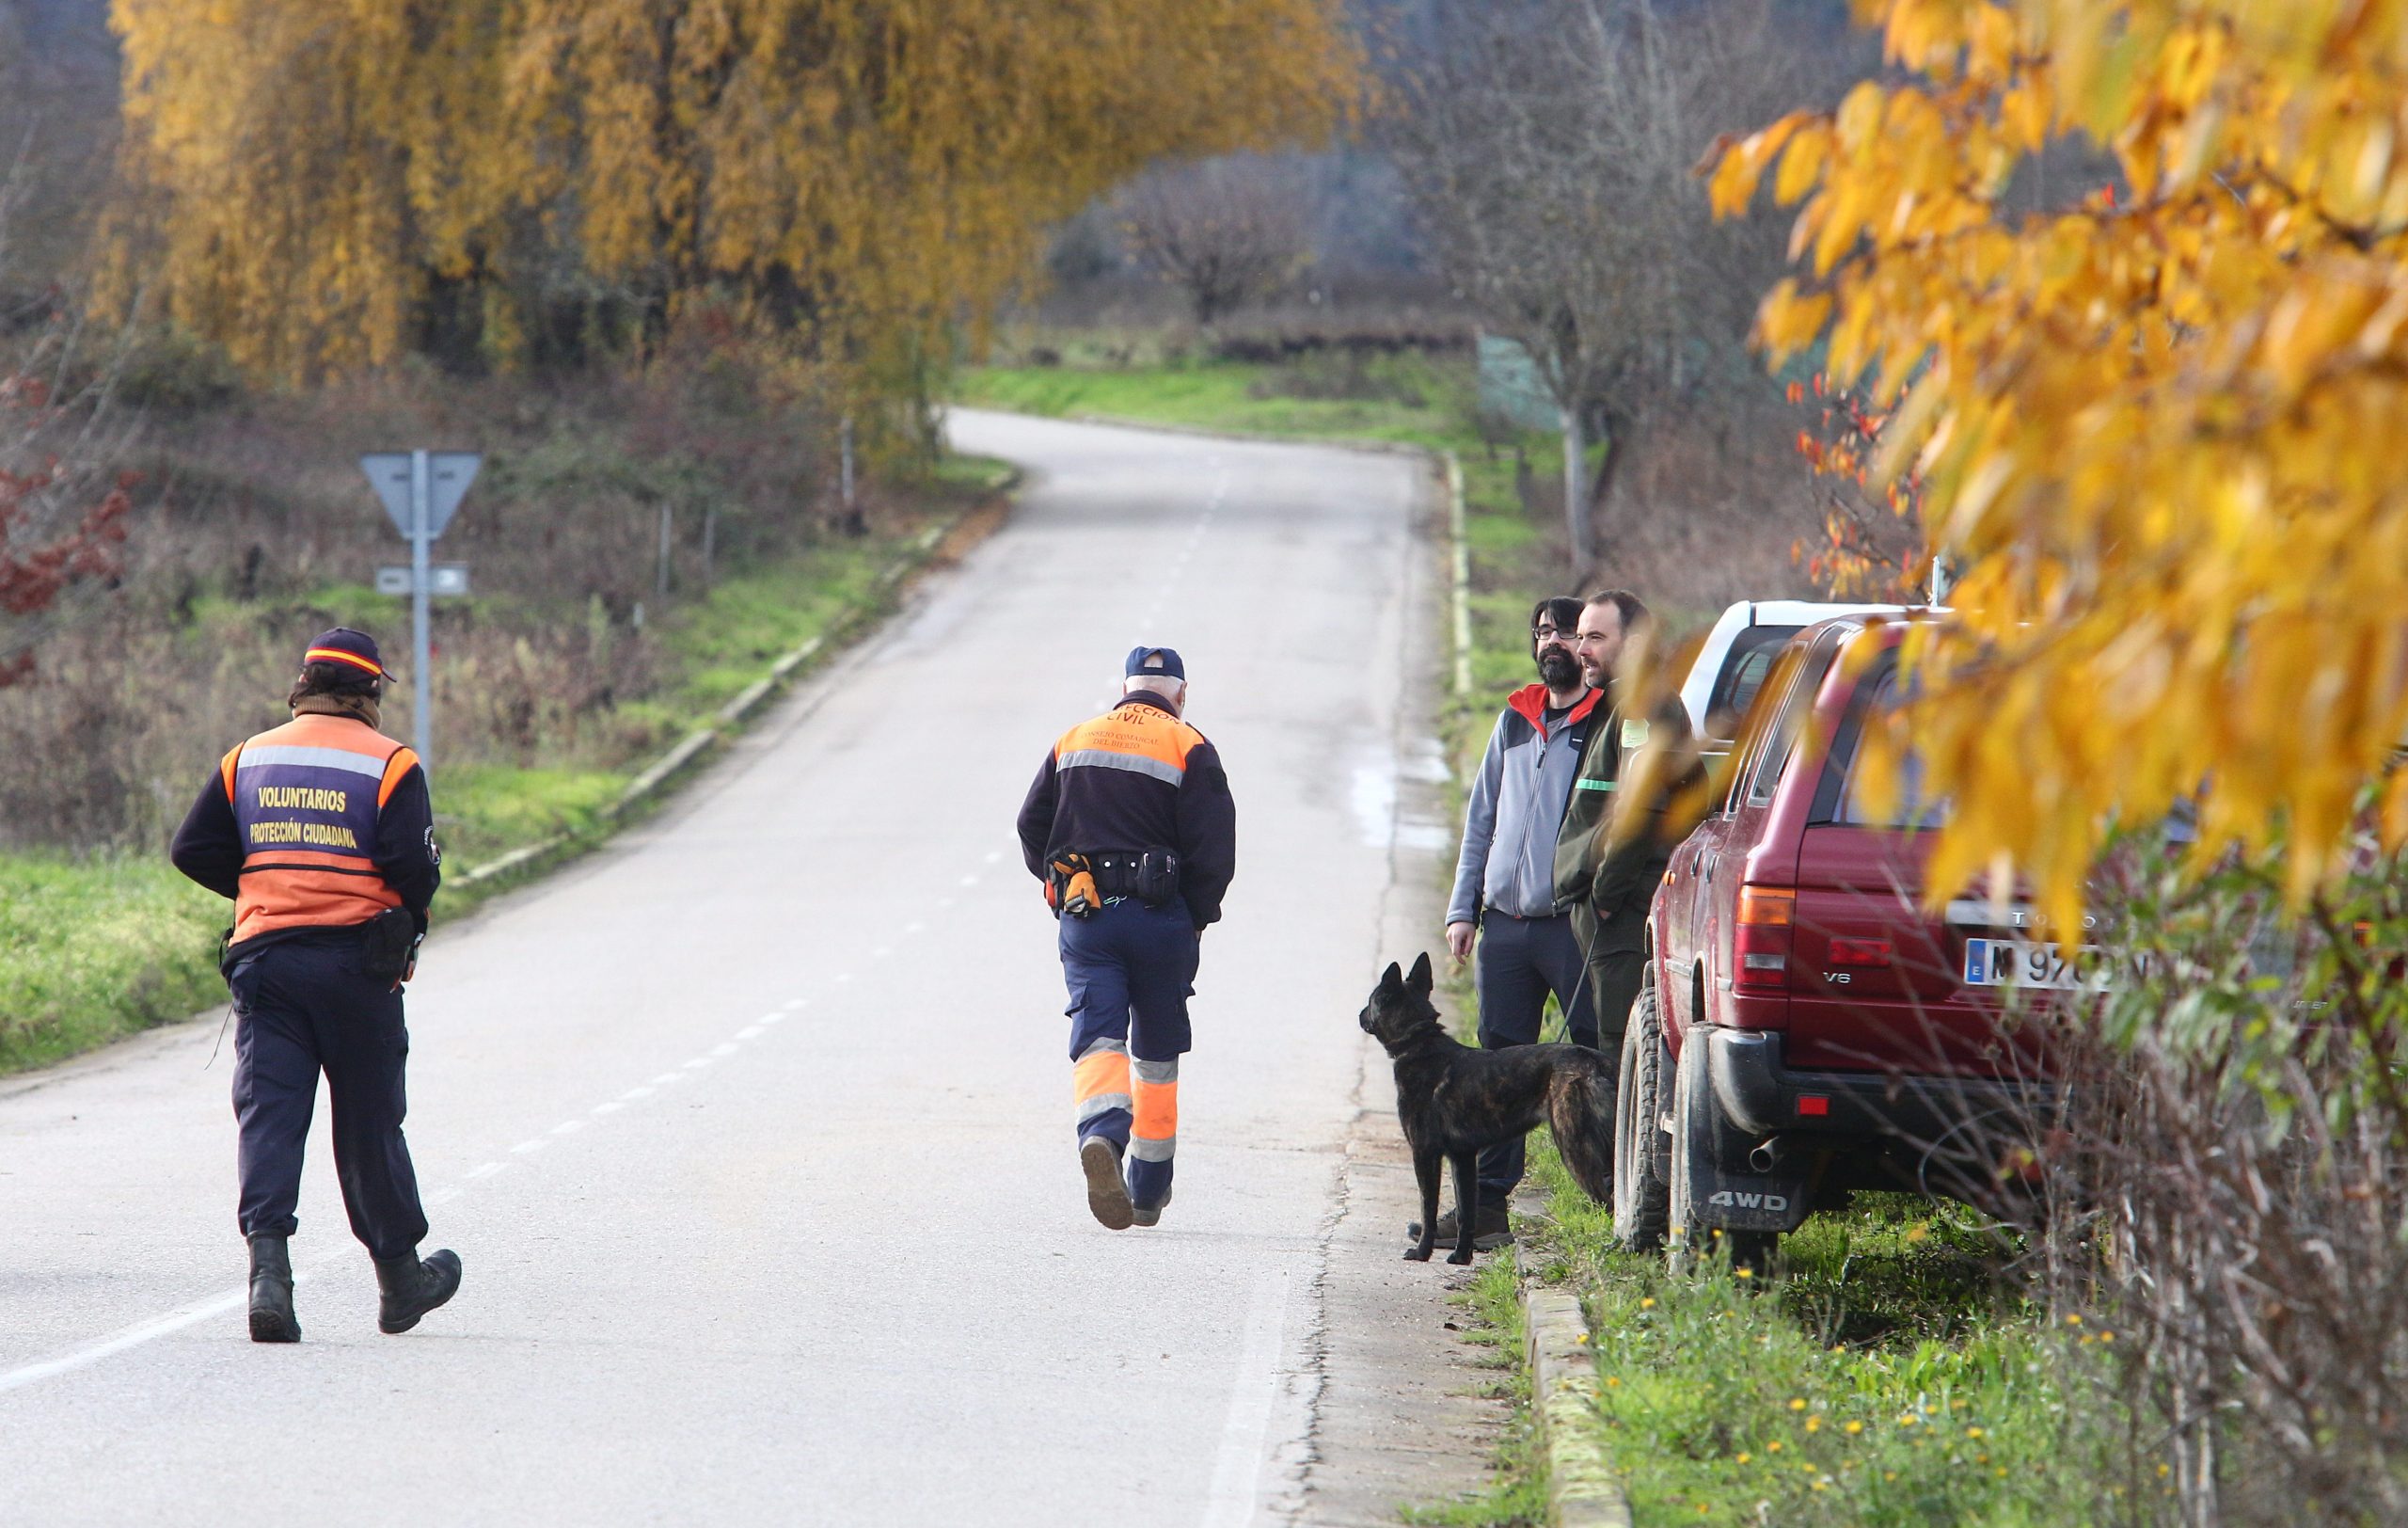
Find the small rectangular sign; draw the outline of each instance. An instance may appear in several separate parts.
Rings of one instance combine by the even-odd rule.
[[[466,564],[429,564],[429,594],[434,597],[465,596],[469,593],[468,568]],[[407,597],[413,593],[410,565],[382,565],[376,570],[375,586],[378,594]]]

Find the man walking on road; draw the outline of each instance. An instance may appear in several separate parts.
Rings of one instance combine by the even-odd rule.
[[[1108,1229],[1156,1225],[1171,1193],[1177,1119],[1179,1058],[1191,1047],[1188,1011],[1203,930],[1216,920],[1234,870],[1234,806],[1214,746],[1182,719],[1188,691],[1181,658],[1169,648],[1138,647],[1124,661],[1123,700],[1110,711],[1066,732],[1045,757],[1016,823],[1029,870],[1041,880],[1059,924],[1059,947],[1068,987],[1076,1127],[1090,1211]]]
[[[1674,796],[1698,775],[1686,712],[1676,697],[1644,716],[1628,715],[1627,685],[1617,674],[1635,636],[1644,631],[1651,618],[1642,601],[1625,589],[1592,595],[1580,613],[1576,650],[1585,678],[1604,695],[1582,756],[1554,856],[1554,890],[1585,953],[1588,985],[1595,1015],[1595,1045],[1617,1065],[1631,1010],[1645,970],[1645,927],[1652,900],[1676,845],[1665,823]],[[1642,749],[1659,752],[1663,767],[1648,772],[1634,769]]]
[[[1600,692],[1585,680],[1573,648],[1582,604],[1576,598],[1553,597],[1539,601],[1532,612],[1530,638],[1540,680],[1514,692],[1500,713],[1471,787],[1446,930],[1449,951],[1458,965],[1471,956],[1478,932],[1479,1039],[1485,1049],[1535,1043],[1550,993],[1566,1015],[1568,1039],[1593,1046],[1596,1029],[1582,971],[1582,952],[1567,917],[1556,911],[1554,860],[1557,838]],[[1509,1200],[1524,1170],[1524,1142],[1517,1137],[1481,1153],[1475,1245],[1486,1250],[1511,1241]],[[1440,1217],[1434,1239],[1454,1239],[1459,1207]]]
[[[461,1280],[460,1259],[448,1249],[421,1261],[416,1250],[427,1229],[403,1130],[407,1041],[402,995],[440,876],[425,773],[413,751],[377,731],[384,670],[372,638],[339,628],[311,643],[288,700],[293,719],[230,750],[204,786],[172,841],[171,860],[189,878],[236,902],[222,963],[237,1016],[233,1092],[239,1141],[239,1224],[250,1247],[249,1329],[254,1342],[297,1342],[288,1241],[294,1233],[303,1156],[321,1071],[328,1082],[338,1174],[353,1231],[372,1255],[381,1291],[379,1329],[397,1334],[452,1297]]]

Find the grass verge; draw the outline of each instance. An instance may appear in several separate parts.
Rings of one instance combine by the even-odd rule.
[[[214,962],[216,937],[229,919],[228,902],[186,881],[159,854],[62,854],[0,853],[0,1075],[51,1064],[149,1027],[188,1017],[224,996]],[[1003,464],[955,459],[919,488],[920,515],[900,517],[879,534],[827,545],[801,558],[752,569],[722,581],[679,614],[665,645],[675,672],[633,718],[671,740],[706,718],[783,654],[836,627],[879,598],[878,575],[933,517],[957,516],[990,494]],[[448,868],[457,871],[561,833],[598,833],[602,811],[650,761],[649,756],[612,766],[540,756],[521,764],[470,763],[436,767],[432,784]],[[437,897],[437,917],[459,915],[501,887],[464,887],[456,881]]]
[[[1762,1281],[1708,1256],[1693,1270],[1673,1276],[1661,1257],[1623,1253],[1608,1241],[1610,1215],[1579,1193],[1550,1149],[1531,1153],[1554,1221],[1536,1249],[1543,1275],[1578,1288],[1593,1337],[1601,1386],[1593,1424],[1625,1478],[1637,1521],[1883,1528],[1954,1522],[2028,1528],[2088,1522],[2127,1491],[2153,1488],[2147,1463],[2125,1456],[2103,1379],[2115,1357],[2115,1333],[2073,1315],[2054,1322],[1998,1277],[1998,1249],[1971,1211],[1903,1195],[1865,1195],[1849,1214],[1818,1217],[1783,1242],[1782,1273]]]

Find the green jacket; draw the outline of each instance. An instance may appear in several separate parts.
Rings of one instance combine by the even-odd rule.
[[[1648,719],[1625,719],[1613,687],[1608,687],[1603,717],[1592,723],[1558,838],[1555,858],[1555,887],[1558,909],[1572,913],[1576,931],[1591,955],[1641,950],[1648,909],[1676,843],[1664,823],[1673,797],[1695,774],[1686,711],[1675,698]],[[1671,751],[1676,765],[1646,801],[1624,800],[1623,786],[1640,751],[1653,741]],[[1615,811],[1642,811],[1649,818],[1643,831],[1608,854],[1605,849],[1607,831]]]

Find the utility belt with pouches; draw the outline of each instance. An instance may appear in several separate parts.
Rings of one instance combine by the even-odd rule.
[[[1066,852],[1054,856],[1048,867],[1046,895],[1049,905],[1059,915],[1082,917],[1091,915],[1108,901],[1133,896],[1149,908],[1164,906],[1179,895],[1180,864],[1177,852],[1165,848],[1152,848],[1138,852],[1112,851],[1090,853]]]

